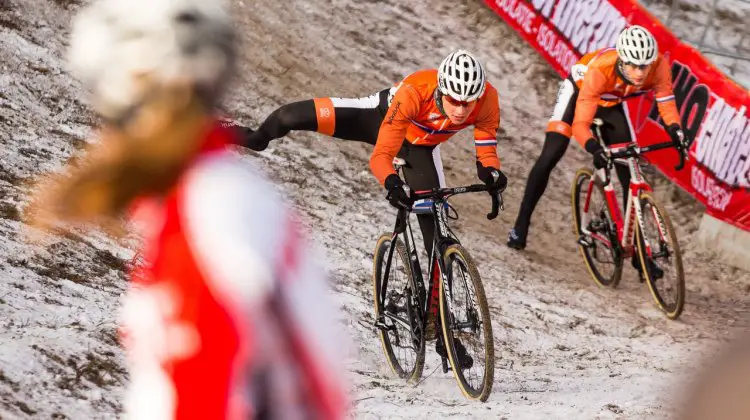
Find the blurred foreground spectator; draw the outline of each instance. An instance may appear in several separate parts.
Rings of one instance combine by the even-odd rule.
[[[233,130],[216,119],[214,110],[233,71],[237,46],[231,22],[220,0],[100,0],[81,10],[74,22],[69,53],[70,67],[90,92],[91,105],[103,120],[96,144],[62,176],[41,185],[30,221],[40,228],[61,222],[96,223],[116,232],[123,213],[132,212],[143,229],[144,246],[140,253],[143,258],[124,306],[124,341],[130,363],[131,384],[125,404],[128,419],[209,419],[270,418],[275,419],[344,418],[347,404],[342,372],[342,341],[319,256],[312,252],[295,221],[295,217],[272,186],[225,147],[235,142]]]

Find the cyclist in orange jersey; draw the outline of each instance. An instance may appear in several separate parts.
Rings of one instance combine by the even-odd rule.
[[[489,186],[491,194],[496,194],[506,187],[507,179],[501,171],[496,149],[497,143],[496,136],[499,125],[499,107],[497,90],[486,80],[485,73],[479,61],[467,51],[459,50],[448,55],[437,68],[415,72],[393,87],[363,98],[352,99],[336,98],[320,98],[287,104],[274,111],[256,131],[243,127],[238,127],[246,133],[243,145],[254,150],[264,150],[271,140],[284,136],[291,130],[315,131],[337,138],[364,142],[375,146],[370,161],[370,169],[388,192],[387,198],[394,207],[412,208],[417,215],[427,254],[431,255],[434,222],[430,202],[412,202],[410,191],[427,190],[445,186],[439,145],[466,127],[474,126],[474,139],[478,177]],[[473,361],[462,344],[457,341],[456,348],[461,366],[470,367]],[[392,161],[396,155],[406,160],[403,181],[394,171]],[[434,338],[435,323],[432,319],[428,324],[427,339]],[[445,357],[445,350],[437,339],[436,351]]]
[[[571,69],[571,73],[561,84],[553,112],[548,124],[543,148],[530,173],[521,206],[514,227],[510,232],[507,243],[510,248],[524,249],[533,211],[546,188],[551,171],[565,153],[571,136],[575,137],[581,146],[593,156],[595,168],[605,168],[608,163],[608,158],[601,144],[596,141],[591,128],[594,118],[601,118],[607,123],[601,128],[604,139],[615,144],[634,141],[633,129],[623,101],[652,92],[655,96],[659,112],[666,126],[667,131],[676,145],[685,141],[672,88],[671,70],[667,59],[659,54],[656,41],[649,31],[640,26],[634,25],[625,29],[618,38],[615,48],[607,48],[586,55]],[[628,168],[617,166],[616,170],[626,196],[630,178]]]
[[[363,98],[319,98],[286,104],[272,112],[256,131],[239,125],[239,130],[244,132],[244,146],[257,151],[265,150],[271,140],[282,137],[293,130],[316,131],[336,138],[363,142],[375,146],[370,162],[373,173],[388,191],[389,201],[396,206],[414,206],[414,211],[429,210],[430,202],[412,203],[404,184],[393,171],[392,160],[397,156],[404,158],[408,164],[404,169],[405,182],[414,190],[424,190],[445,186],[439,145],[463,129],[474,125],[474,140],[477,159],[477,174],[482,181],[492,186],[494,191],[504,190],[507,180],[501,171],[496,149],[497,144],[496,135],[499,124],[499,107],[497,90],[487,81],[482,66],[471,53],[459,49],[445,58],[438,69],[417,71],[392,87]],[[432,214],[417,214],[428,255],[431,250],[433,227]]]

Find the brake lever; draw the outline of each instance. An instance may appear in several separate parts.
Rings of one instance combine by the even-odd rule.
[[[487,219],[491,220],[495,219],[498,215],[500,210],[504,210],[504,204],[502,194],[500,191],[495,194],[490,194],[492,199],[492,208],[491,212],[486,215]]]
[[[677,148],[679,155],[680,161],[678,165],[674,167],[676,171],[681,171],[684,167],[686,162],[689,158],[687,148],[682,143],[681,145],[677,147]]]

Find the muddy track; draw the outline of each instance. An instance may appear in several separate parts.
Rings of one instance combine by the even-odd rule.
[[[736,329],[750,325],[750,275],[723,266],[694,243],[701,207],[657,178],[657,197],[666,205],[676,226],[684,252],[689,295],[681,321],[669,323],[656,309],[647,290],[628,268],[619,290],[597,289],[584,269],[571,232],[569,192],[574,170],[588,162],[584,152],[572,146],[554,173],[534,219],[528,251],[521,253],[507,249],[503,243],[516,213],[528,172],[542,145],[542,132],[560,80],[539,57],[481,2],[417,2],[342,0],[232,1],[243,44],[240,73],[224,108],[253,127],[277,106],[285,102],[323,96],[364,96],[383,88],[415,70],[435,66],[449,50],[468,47],[484,61],[491,82],[499,89],[502,113],[499,152],[511,185],[506,194],[506,211],[492,223],[484,217],[490,202],[484,195],[457,198],[454,203],[461,217],[453,226],[479,265],[492,311],[497,358],[495,389],[487,404],[471,404],[463,399],[452,376],[435,370],[438,362],[430,345],[424,381],[417,387],[405,386],[388,372],[372,325],[370,277],[372,248],[379,234],[391,226],[393,213],[366,164],[372,147],[311,134],[293,134],[260,153],[237,151],[246,159],[263,168],[296,205],[302,220],[328,257],[328,266],[352,341],[352,353],[346,363],[352,373],[354,410],[357,418],[426,418],[436,413],[449,417],[510,418],[661,418],[678,400],[676,395],[698,358]],[[80,148],[94,121],[79,100],[80,86],[67,75],[60,61],[69,15],[76,1],[0,0],[0,51],[6,70],[0,80],[0,246],[10,257],[1,266],[0,315],[6,332],[0,338],[15,345],[0,353],[0,417],[111,418],[118,412],[125,375],[114,329],[119,295],[124,288],[122,261],[130,252],[102,235],[77,232],[47,238],[42,246],[23,243],[20,217],[28,192],[28,179],[40,172],[53,170]],[[449,184],[475,183],[474,151],[470,133],[461,133],[441,149]],[[16,355],[25,354],[31,366]]]

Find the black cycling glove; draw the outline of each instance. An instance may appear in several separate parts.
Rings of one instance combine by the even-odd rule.
[[[390,174],[385,180],[384,185],[388,193],[386,197],[389,201],[391,205],[397,208],[410,209],[413,203],[413,201],[410,196],[410,189],[406,183],[396,174]]]
[[[477,174],[480,180],[482,180],[487,186],[490,193],[502,192],[507,186],[507,178],[501,170],[491,167],[485,167],[479,162],[477,162]]]
[[[593,164],[596,169],[603,169],[607,167],[609,163],[609,158],[606,154],[604,149],[596,139],[592,138],[585,143],[585,150],[593,156]]]

